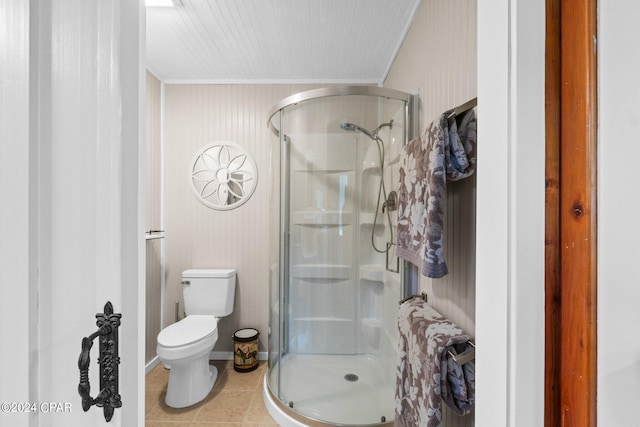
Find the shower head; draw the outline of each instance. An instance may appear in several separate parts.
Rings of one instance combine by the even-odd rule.
[[[345,122],[340,124],[340,128],[341,128],[346,131],[353,132],[359,131],[359,132],[363,133],[369,137],[370,139],[374,140],[376,139],[374,135],[365,129],[359,126],[352,123]]]
[[[346,122],[340,124],[340,128],[341,128],[346,131],[354,132],[358,130],[358,127],[354,124]]]
[[[340,124],[341,128],[346,131],[353,132],[359,131],[363,133],[373,140],[377,139],[378,132],[384,127],[388,127],[392,130],[394,121],[392,119],[390,122],[379,125],[373,132],[369,132],[369,131],[359,126],[352,123],[346,122]]]

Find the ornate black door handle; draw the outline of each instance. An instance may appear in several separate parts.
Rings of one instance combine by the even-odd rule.
[[[118,386],[118,366],[120,362],[118,354],[118,328],[120,324],[121,313],[113,313],[113,305],[108,301],[104,308],[104,313],[96,313],[98,330],[92,334],[82,339],[82,350],[78,362],[80,373],[80,380],[78,391],[82,399],[82,407],[85,412],[93,405],[103,408],[105,420],[109,422],[113,415],[114,409],[122,406]],[[95,399],[91,397],[89,376],[90,351],[93,345],[93,340],[99,336],[99,354],[98,363],[100,367],[100,391]]]

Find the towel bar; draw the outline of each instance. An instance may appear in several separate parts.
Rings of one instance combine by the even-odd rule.
[[[409,300],[417,297],[423,299],[426,303],[428,299],[427,293],[423,292],[419,295],[415,294],[407,297],[399,301],[399,304],[403,304],[405,302]]]
[[[477,97],[476,97],[453,109],[453,110],[449,115],[447,118],[451,118],[461,114],[477,106]]]
[[[455,354],[450,349],[448,352],[449,356],[451,357],[454,362],[461,366],[475,359],[475,344],[470,341],[466,341],[471,347],[459,354]]]
[[[472,341],[467,341],[467,345],[471,346],[461,353],[457,355],[454,351],[450,350],[447,352],[454,362],[461,366],[475,359],[475,345]],[[427,293],[423,292],[421,294],[417,294],[411,295],[399,301],[399,304],[402,304],[414,298],[420,298],[427,303],[428,297]]]

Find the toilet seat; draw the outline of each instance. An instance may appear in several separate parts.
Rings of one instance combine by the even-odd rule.
[[[182,347],[202,341],[217,333],[217,329],[218,319],[209,315],[190,315],[185,318],[169,326],[161,331],[157,338],[157,345],[166,348],[171,348]]]

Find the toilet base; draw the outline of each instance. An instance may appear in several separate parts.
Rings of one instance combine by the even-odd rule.
[[[205,356],[189,363],[177,363],[172,360],[165,402],[168,406],[176,408],[182,408],[193,405],[205,399],[213,387],[217,378],[218,372],[216,366],[208,365],[208,352]]]

